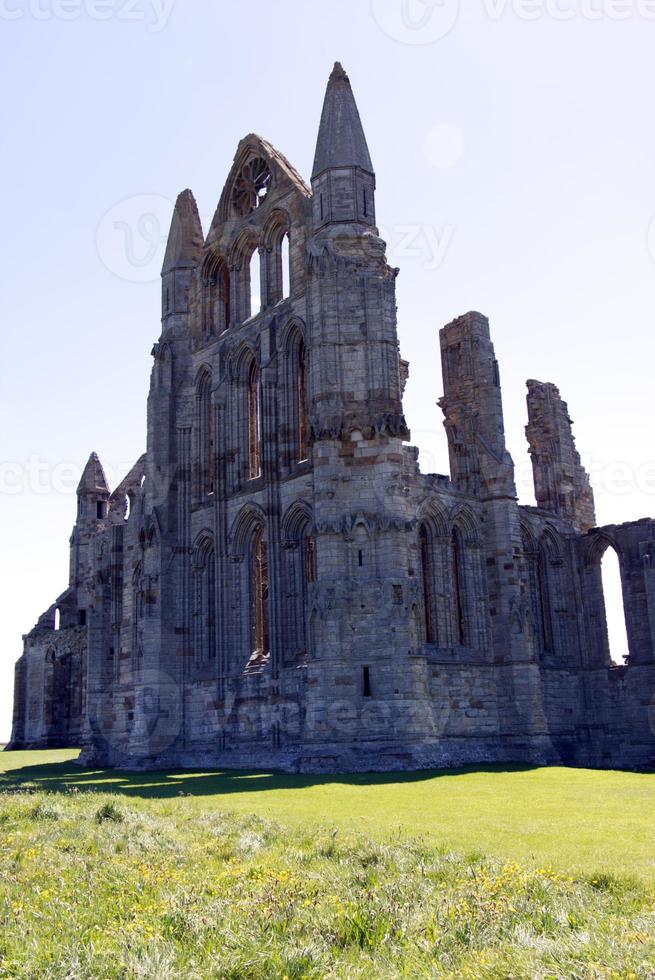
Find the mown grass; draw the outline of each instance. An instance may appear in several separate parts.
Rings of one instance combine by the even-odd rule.
[[[116,795],[74,790],[48,793],[18,788],[0,794],[0,976],[28,978],[191,978],[436,977],[489,978],[514,977],[637,978],[655,976],[655,886],[622,874],[564,874],[549,868],[487,858],[478,853],[459,853],[426,839],[411,839],[399,832],[392,842],[336,827],[288,828],[257,816],[186,805],[189,799],[154,805]]]
[[[437,845],[464,851],[477,851],[505,860],[517,860],[530,865],[549,865],[566,874],[625,873],[655,885],[655,775],[554,768],[500,767],[452,772],[431,772],[319,777],[250,772],[179,772],[131,773],[80,769],[73,761],[77,752],[0,753],[0,788],[30,785],[43,790],[80,789],[122,794],[151,814],[200,816],[217,808],[247,815],[256,814],[301,832],[327,824],[345,831],[357,831],[384,843],[406,836],[420,836]]]

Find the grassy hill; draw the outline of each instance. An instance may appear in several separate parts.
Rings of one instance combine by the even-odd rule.
[[[653,851],[655,776],[555,769],[312,778],[253,773],[122,773],[80,770],[72,761],[74,752],[0,754],[0,977],[394,977],[398,976],[630,978],[655,976],[655,868]]]

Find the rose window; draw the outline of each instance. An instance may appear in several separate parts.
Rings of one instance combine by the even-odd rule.
[[[251,213],[261,206],[267,195],[271,182],[272,176],[267,161],[260,157],[256,157],[246,163],[236,180],[231,201],[238,216],[245,216]]]

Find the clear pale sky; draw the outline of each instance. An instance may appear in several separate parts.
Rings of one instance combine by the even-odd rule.
[[[426,471],[448,472],[446,442],[436,402],[442,391],[436,331],[455,316],[474,308],[489,315],[501,368],[507,433],[523,501],[533,502],[525,440],[525,379],[553,380],[569,403],[579,447],[593,476],[600,524],[617,523],[655,514],[653,407],[655,264],[655,142],[652,101],[655,84],[655,2],[634,0],[395,0],[0,0],[2,212],[2,314],[0,488],[1,577],[0,660],[0,740],[9,736],[14,661],[21,651],[21,635],[68,585],[68,541],[75,514],[75,484],[91,450],[99,452],[113,486],[144,449],[150,350],[159,333],[159,269],[173,201],[181,188],[192,187],[207,231],[239,139],[253,130],[270,140],[309,178],[324,89],[334,60],[342,61],[351,78],[378,177],[377,216],[398,278],[401,353],[412,362],[405,408]]]

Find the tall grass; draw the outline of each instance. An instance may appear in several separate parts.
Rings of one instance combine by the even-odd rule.
[[[158,813],[124,797],[92,793],[30,793],[23,790],[0,794],[0,976],[30,978],[222,977],[226,978],[403,977],[520,978],[631,978],[655,976],[655,891],[652,885],[618,874],[565,875],[548,868],[488,859],[478,853],[460,854],[421,839],[384,843],[328,826],[317,832],[292,830],[255,817],[213,811],[197,812],[173,805]]]

